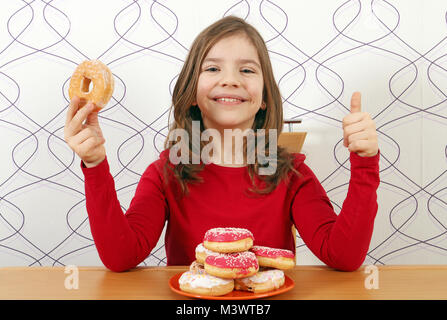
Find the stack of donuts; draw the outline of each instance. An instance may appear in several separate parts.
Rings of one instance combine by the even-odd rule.
[[[263,293],[280,288],[284,283],[285,279],[283,270],[291,268],[295,265],[295,254],[289,250],[254,245],[254,236],[249,230],[240,228],[212,228],[205,233],[202,243],[198,244],[195,250],[196,261],[191,264],[190,270],[182,274],[179,280],[180,289],[186,292],[203,295],[217,296],[224,295],[234,290],[239,290],[257,293]]]

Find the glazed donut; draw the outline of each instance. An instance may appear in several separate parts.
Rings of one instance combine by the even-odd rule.
[[[285,280],[284,273],[282,270],[272,269],[271,270],[261,271],[252,276],[238,279],[235,279],[235,289],[237,290],[248,291],[256,293],[262,293],[274,290],[279,288],[284,285]]]
[[[205,260],[208,255],[216,255],[220,253],[216,252],[215,252],[205,248],[203,245],[203,243],[201,243],[196,247],[195,252],[195,256],[198,263],[204,264]]]
[[[256,255],[260,266],[265,267],[270,267],[283,270],[293,268],[295,265],[295,257],[294,253],[290,250],[282,249],[278,249],[262,246],[254,246],[249,250]]]
[[[253,235],[249,230],[240,228],[214,228],[207,231],[204,236],[203,246],[208,249],[216,252],[225,253],[230,253],[246,251],[250,249],[253,245],[253,241],[254,239]]]
[[[180,277],[178,281],[180,289],[183,291],[195,294],[213,296],[219,296],[224,295],[234,290],[234,280],[223,279],[204,273],[196,273],[189,271],[185,271]]]
[[[70,100],[75,96],[86,102],[91,100],[95,105],[95,111],[98,111],[104,107],[109,101],[112,96],[114,88],[114,78],[109,68],[105,64],[98,60],[87,60],[78,65],[71,78],[68,92]],[[93,87],[89,89],[91,82]]]
[[[244,251],[246,252],[229,253],[228,254],[222,253],[218,255],[210,255],[206,257],[204,265],[205,270],[208,274],[227,279],[233,279],[251,276],[256,273],[259,269],[258,261],[255,254],[249,251]]]

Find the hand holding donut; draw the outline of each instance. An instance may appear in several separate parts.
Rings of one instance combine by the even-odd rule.
[[[106,154],[104,145],[105,141],[98,120],[98,113],[94,112],[95,106],[93,103],[89,102],[86,104],[79,98],[75,96],[71,101],[67,114],[64,130],[64,138],[69,146],[83,161],[86,167],[93,167],[97,165],[105,159]]]
[[[105,141],[98,120],[98,113],[108,102],[112,96],[114,89],[114,79],[111,71],[105,64],[98,60],[87,60],[78,65],[71,78],[68,92],[71,100],[67,115],[64,131],[64,139],[70,147],[82,160],[87,167],[92,167],[97,165],[105,159],[106,154],[104,145]]]
[[[349,114],[343,118],[343,130],[344,146],[347,147],[350,152],[354,152],[363,157],[370,157],[375,156],[378,152],[378,142],[376,129],[374,119],[373,121],[369,113],[361,112],[361,96],[360,92],[354,92],[351,99],[351,110]]]

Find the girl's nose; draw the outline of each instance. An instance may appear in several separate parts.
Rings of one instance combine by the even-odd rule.
[[[224,72],[220,81],[220,85],[224,87],[239,87],[241,84],[238,75],[233,72]]]

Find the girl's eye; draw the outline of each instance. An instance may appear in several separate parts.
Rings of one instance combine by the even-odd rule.
[[[246,73],[254,73],[254,71],[250,69],[245,68],[241,70],[241,72]]]
[[[204,71],[215,72],[219,70],[215,67],[208,67],[204,69],[206,70]]]

